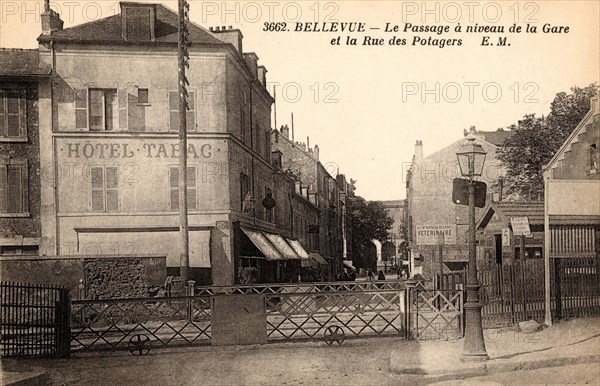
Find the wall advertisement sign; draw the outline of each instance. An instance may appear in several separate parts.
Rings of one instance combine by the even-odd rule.
[[[426,225],[416,226],[416,240],[418,245],[438,245],[440,242],[441,235],[443,235],[444,245],[456,245],[456,226],[448,224],[442,224],[440,225]]]

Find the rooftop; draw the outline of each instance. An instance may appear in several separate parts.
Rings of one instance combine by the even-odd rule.
[[[479,229],[485,228],[495,213],[505,222],[509,224],[511,218],[520,217],[527,217],[530,225],[544,225],[544,201],[503,201],[501,202],[493,202],[484,209],[482,216],[478,222],[477,227]]]
[[[48,35],[42,35],[37,39],[41,42],[50,41],[97,43],[127,43],[127,41],[123,36],[122,29],[123,27],[121,13],[115,15],[61,30],[55,31]],[[145,44],[160,43],[178,43],[178,14],[170,9],[161,4],[145,4],[156,8],[155,30],[155,38],[153,42],[144,42]],[[191,22],[188,23],[189,33],[189,40],[194,44],[209,44],[220,45],[225,44],[223,41],[211,35],[211,33],[201,27]],[[142,3],[134,3],[137,5],[146,5]],[[141,42],[133,42],[138,44]]]
[[[35,77],[46,76],[51,73],[50,67],[44,65],[40,66],[39,55],[39,51],[35,49],[30,50],[22,49],[6,49],[2,48],[0,51],[0,77]]]
[[[476,130],[475,126],[471,126],[469,130],[465,129],[464,132],[464,136],[467,136],[469,134],[473,134],[477,136],[483,137],[484,140],[498,147],[503,146],[505,140],[513,136],[516,132],[509,130],[504,130],[502,127],[495,131],[486,131]]]

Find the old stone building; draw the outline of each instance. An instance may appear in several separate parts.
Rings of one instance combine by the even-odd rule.
[[[45,165],[40,163],[39,154],[39,127],[38,84],[50,83],[50,67],[40,63],[38,50],[0,49],[0,254],[23,255],[37,255],[40,251],[41,226],[40,213],[40,183],[42,178],[47,178]]]
[[[51,165],[49,172],[56,184],[41,184],[42,245],[47,254],[114,254],[119,255],[166,254],[168,274],[179,274],[179,233],[177,112],[178,108],[177,14],[163,5],[121,2],[119,14],[63,30],[59,15],[47,8],[42,17],[44,31],[38,39],[40,63],[52,67],[52,81],[40,87],[40,156],[42,164]],[[262,280],[280,281],[286,260],[302,260],[306,251],[290,251],[292,232],[291,220],[281,208],[289,207],[288,189],[294,189],[294,184],[271,164],[270,132],[271,98],[266,88],[266,68],[258,64],[258,55],[243,51],[243,36],[239,30],[220,28],[208,30],[190,23],[189,97],[188,126],[188,195],[190,250],[190,276],[200,284],[232,284],[239,281],[244,259],[260,260],[264,272]],[[275,207],[264,206],[268,197],[276,202]]]
[[[407,205],[408,247],[411,253],[411,274],[421,274],[427,279],[431,279],[439,270],[439,244],[442,244],[442,257],[444,264],[444,270],[456,270],[464,268],[468,260],[468,240],[466,234],[468,227],[468,205],[453,204],[452,197],[453,179],[461,176],[457,161],[456,152],[460,150],[466,139],[461,139],[425,157],[423,153],[423,142],[417,141],[412,163],[406,177]],[[497,197],[497,182],[500,177],[505,175],[505,170],[495,155],[498,146],[486,141],[481,134],[477,139],[487,153],[483,174],[477,179],[487,184],[488,202]],[[476,209],[476,218],[480,217],[481,209]]]
[[[337,174],[337,169],[329,171],[319,160],[319,148],[317,144],[312,149],[309,144],[294,141],[287,126],[283,126],[278,130],[273,130],[271,134],[271,148],[280,154],[282,169],[297,177],[299,186],[298,188],[309,201],[319,209],[319,221],[313,225],[312,233],[317,235],[318,241],[318,252],[328,263],[328,268],[325,276],[333,279],[342,268],[342,261],[348,258],[348,233],[345,228],[346,197],[348,193],[348,184],[344,175]],[[330,172],[335,173],[336,177],[332,176]]]

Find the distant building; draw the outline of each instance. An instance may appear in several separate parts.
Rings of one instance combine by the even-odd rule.
[[[408,240],[405,240],[404,234],[400,233],[402,228],[406,228],[406,200],[390,200],[388,201],[379,201],[384,207],[389,217],[394,221],[388,233],[388,238],[382,245],[382,260],[387,261],[388,265],[393,264],[401,265],[401,261],[406,260],[405,249]]]
[[[271,148],[280,154],[281,166],[283,170],[297,177],[297,188],[308,201],[317,207],[320,215],[318,224],[312,224],[318,226],[318,231],[315,227],[313,231],[318,233],[318,240],[319,254],[328,261],[328,269],[325,277],[334,278],[340,270],[344,259],[347,255],[349,243],[347,239],[347,232],[343,232],[345,225],[346,195],[348,194],[347,183],[344,176],[337,174],[337,169],[328,171],[319,160],[319,148],[316,144],[312,149],[309,144],[294,141],[290,136],[290,130],[287,126],[283,126],[278,130],[272,130],[271,135]],[[336,177],[331,176],[330,172],[336,173]],[[344,252],[344,245],[346,249],[346,256]]]
[[[474,135],[478,139],[483,140],[496,146],[497,147],[502,147],[507,139],[513,136],[516,132],[509,130],[505,130],[504,128],[500,128],[495,131],[482,131],[476,130],[476,126],[471,126],[468,131],[466,128],[463,132],[465,137],[470,134]]]
[[[48,178],[49,165],[40,163],[39,105],[38,84],[50,84],[50,66],[40,63],[38,50],[0,49],[0,254],[24,255],[36,255],[40,252],[41,224],[40,188],[42,179]]]
[[[410,251],[411,274],[421,273],[426,279],[431,279],[439,270],[439,261],[438,244],[443,243],[442,252],[446,270],[459,270],[466,266],[468,259],[468,239],[466,234],[468,229],[468,206],[452,203],[453,179],[461,176],[457,161],[456,152],[460,150],[466,139],[461,139],[425,157],[423,153],[423,143],[418,140],[415,146],[415,152],[411,166],[407,173],[406,187],[407,191],[406,205],[408,233],[408,247]],[[487,153],[483,173],[478,179],[487,183],[487,201],[498,200],[498,179],[505,175],[505,170],[496,156],[497,146],[479,137],[478,141]],[[476,219],[480,214],[482,209],[476,209]]]

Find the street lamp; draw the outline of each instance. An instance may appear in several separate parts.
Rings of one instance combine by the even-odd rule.
[[[456,153],[460,169],[462,176],[468,177],[469,205],[469,259],[467,283],[466,287],[467,291],[466,303],[464,304],[466,317],[465,324],[465,340],[463,350],[463,359],[471,361],[484,360],[489,359],[486,350],[483,336],[482,319],[481,315],[482,305],[479,300],[479,292],[480,284],[477,276],[475,236],[475,195],[474,176],[481,176],[486,155],[485,151],[481,145],[475,142],[475,136],[469,135],[466,142],[460,151]]]

